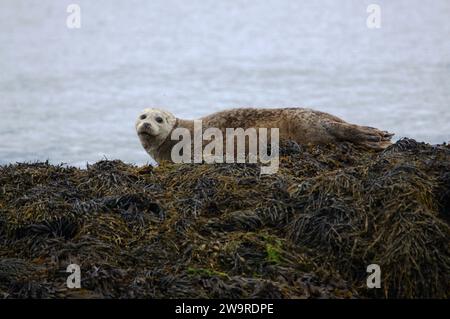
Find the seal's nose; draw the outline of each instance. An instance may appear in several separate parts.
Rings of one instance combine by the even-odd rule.
[[[146,130],[151,129],[151,125],[148,123],[143,123],[142,126],[142,128]]]

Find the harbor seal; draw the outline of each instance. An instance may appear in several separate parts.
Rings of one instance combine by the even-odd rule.
[[[391,138],[394,134],[371,127],[351,124],[337,117],[327,113],[305,108],[237,108],[214,113],[201,118],[203,129],[212,128],[217,128],[224,132],[228,128],[241,128],[245,130],[249,128],[279,128],[279,134],[280,140],[292,140],[300,144],[320,144],[335,143],[347,141],[366,148],[376,150],[382,150],[391,145]],[[171,149],[178,141],[171,140],[171,132],[177,128],[186,128],[192,133],[194,129],[194,121],[177,118],[170,112],[155,108],[147,108],[139,116],[135,125],[137,133],[143,147],[156,161],[171,160]]]

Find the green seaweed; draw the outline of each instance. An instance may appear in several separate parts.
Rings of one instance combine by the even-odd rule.
[[[276,263],[280,263],[281,259],[281,252],[280,247],[271,244],[267,244],[266,246],[267,258],[269,262]]]

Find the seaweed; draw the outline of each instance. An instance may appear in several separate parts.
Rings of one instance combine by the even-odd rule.
[[[446,144],[434,146],[409,139],[403,139],[381,152],[361,149],[349,143],[313,146],[287,142],[280,146],[280,170],[274,175],[260,176],[258,164],[176,164],[164,162],[157,167],[128,165],[120,161],[104,160],[82,169],[47,163],[17,163],[0,167],[0,298],[395,298],[450,298],[450,148]],[[73,262],[81,266],[81,289],[68,289],[66,267]],[[381,289],[368,289],[366,267],[377,263],[381,268]]]

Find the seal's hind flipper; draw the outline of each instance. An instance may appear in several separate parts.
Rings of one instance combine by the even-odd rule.
[[[349,141],[367,148],[377,150],[383,150],[393,143],[391,143],[391,139],[394,134],[371,127],[366,126],[362,126],[346,123],[330,121],[326,125],[327,129],[337,140],[344,141]]]

